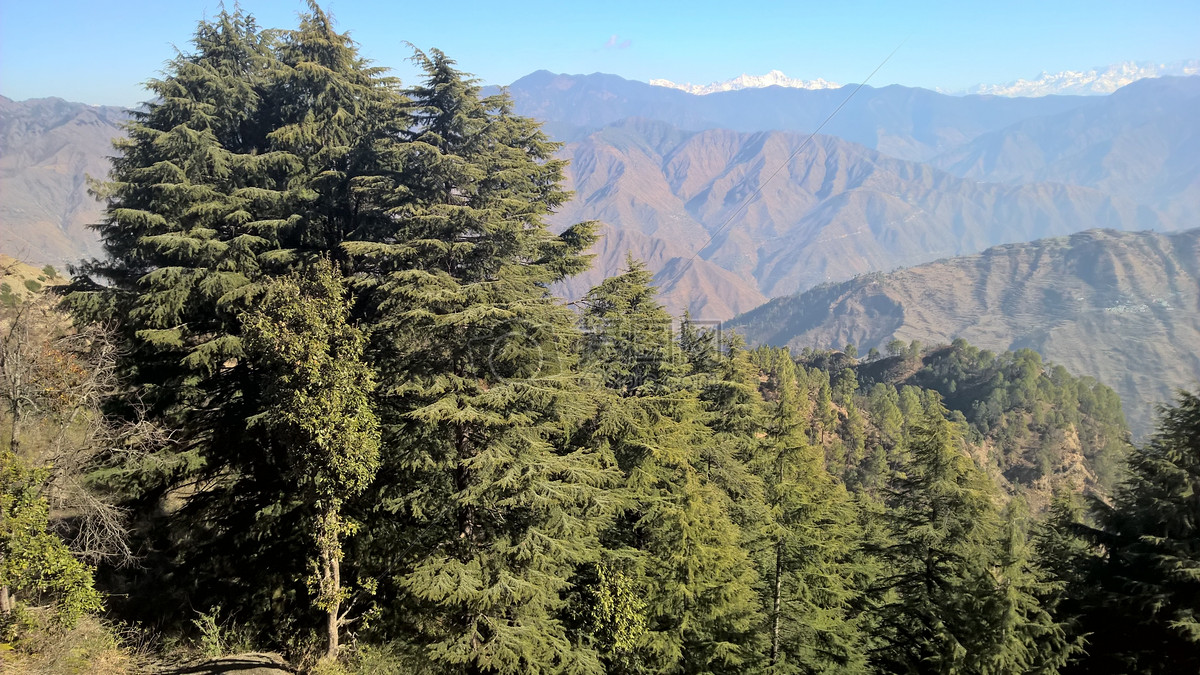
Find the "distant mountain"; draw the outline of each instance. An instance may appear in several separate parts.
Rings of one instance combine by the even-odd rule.
[[[626,120],[566,146],[560,156],[571,161],[566,173],[576,196],[554,218],[558,225],[593,219],[607,223],[608,237],[598,246],[596,267],[561,289],[572,298],[622,266],[627,251],[648,262],[661,288],[661,298],[674,313],[688,309],[699,319],[723,320],[761,298],[793,293],[816,284],[977,251],[996,244],[1070,233],[1093,227],[1175,229],[1177,225],[1148,208],[1087,188],[1058,184],[1002,185],[965,180],[922,164],[896,159],[844,140],[821,135],[805,146],[805,135],[781,132],[740,133],[724,130],[686,132],[654,120]]]
[[[517,112],[543,121],[558,140],[577,140],[596,130],[630,117],[662,121],[684,130],[726,129],[743,132],[782,130],[811,133],[847,98],[850,88],[813,90],[781,87],[751,88],[700,95],[603,74],[559,75],[542,70],[513,82],[508,88]],[[1095,97],[1008,98],[976,96],[951,96],[923,89],[894,85],[881,88],[863,87],[821,131],[903,159],[922,161],[951,150],[987,132],[1000,130],[1027,118],[1054,114],[1097,103]]]
[[[688,83],[679,84],[665,79],[651,79],[649,83],[654,86],[664,87],[676,89],[697,95],[705,95],[713,93],[753,88],[762,88],[774,86],[812,90],[841,88],[842,85],[819,78],[812,80],[804,80],[791,78],[778,70],[773,70],[762,76],[755,76],[744,74],[732,79],[707,85],[695,85]]]
[[[1100,95],[1109,94],[1120,88],[1142,79],[1169,76],[1184,76],[1200,74],[1200,60],[1188,60],[1164,64],[1129,61],[1082,71],[1065,71],[1054,73],[1044,73],[1032,80],[1021,79],[1001,85],[980,85],[963,93],[1016,97],[1034,97],[1050,95]]]
[[[50,98],[16,102],[0,96],[0,250],[39,264],[76,262],[83,256],[99,253],[99,239],[85,227],[95,221],[101,209],[88,192],[86,177],[104,178],[108,171],[108,156],[113,153],[111,139],[122,134],[119,126],[127,117],[128,112],[121,108],[92,106]]]
[[[1200,224],[1196,214],[1200,213],[1200,76],[1141,80],[1091,105],[1052,115],[1027,119],[1001,130],[984,134],[963,146],[932,160],[933,165],[972,180],[1018,183],[1055,182],[1087,186],[1155,208],[1184,223]]]
[[[990,350],[1031,348],[1076,374],[1092,376],[1115,389],[1122,397],[1130,425],[1136,434],[1146,434],[1151,428],[1155,403],[1172,401],[1174,388],[1195,388],[1200,374],[1200,228],[1172,234],[1094,230],[1065,237],[991,248],[978,255],[953,258],[887,274],[864,275],[854,280],[817,287],[798,295],[776,299],[727,323],[726,327],[743,333],[751,343],[836,349],[853,342],[864,355],[872,346],[881,349],[893,338],[930,344],[947,343],[958,337]]]

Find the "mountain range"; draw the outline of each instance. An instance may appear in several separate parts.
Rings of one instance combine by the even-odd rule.
[[[100,206],[88,192],[87,177],[104,178],[108,171],[108,156],[113,154],[111,139],[121,135],[120,124],[129,116],[126,110],[114,107],[91,106],[50,98],[15,102],[0,95],[0,225],[0,250],[27,261],[60,264],[76,262],[82,257],[99,253],[99,241],[85,226],[97,221]]]
[[[1108,94],[1139,80],[1167,76],[1186,76],[1200,74],[1200,60],[1187,60],[1164,64],[1128,61],[1081,71],[1062,71],[1054,73],[1042,73],[1032,80],[1020,79],[1005,84],[993,85],[979,85],[961,93],[1019,97],[1069,94],[1076,95],[1101,95]]]
[[[1179,221],[1198,225],[1195,214],[1200,213],[1200,112],[1200,77],[1141,80],[1097,101],[1096,105],[1081,107],[1070,111],[1031,118],[997,131],[985,133],[962,146],[932,159],[932,164],[970,180],[1018,184],[1049,182],[1086,186],[1154,208]]]
[[[561,226],[584,219],[605,223],[611,238],[600,246],[594,269],[564,286],[564,294],[573,298],[622,266],[627,251],[646,261],[657,274],[662,299],[675,314],[687,309],[700,320],[723,320],[769,297],[794,293],[820,283],[976,251],[994,245],[1074,232],[1091,227],[1170,230],[1178,224],[1135,202],[1086,187],[1048,183],[1010,185],[966,180],[923,164],[893,158],[842,139],[782,132],[738,133],[726,130],[685,132],[660,122],[628,119],[566,146],[561,154],[569,160],[568,181],[577,196],[554,217]]]
[[[1036,97],[1052,95],[1106,95],[1139,80],[1167,76],[1184,76],[1200,74],[1200,60],[1186,60],[1163,64],[1159,63],[1127,61],[1078,71],[1070,70],[1051,73],[1043,72],[1034,79],[1019,79],[1002,84],[980,84],[961,91],[937,90],[952,95],[976,94],[1009,97]],[[687,83],[676,83],[666,79],[649,79],[651,85],[676,89],[698,95],[752,88],[780,87],[802,89],[828,89],[842,86],[821,78],[807,80],[789,77],[779,70],[772,70],[761,76],[743,74],[728,80],[702,85]]]
[[[567,75],[539,71],[513,82],[507,89],[517,112],[543,121],[551,135],[562,141],[573,141],[603,127],[631,117],[662,121],[686,131],[725,129],[742,132],[769,131],[823,132],[902,159],[925,161],[959,147],[985,133],[997,131],[1023,120],[1097,104],[1097,97],[1051,96],[1036,98],[1007,98],[991,96],[951,96],[924,89],[895,85],[879,88],[864,86],[848,99],[855,86],[815,90],[779,87],[751,88],[700,95],[605,74]]]
[[[852,342],[865,349],[898,337],[939,343],[961,336],[993,350],[1030,346],[1076,373],[1096,376],[1125,396],[1135,430],[1149,429],[1151,405],[1200,376],[1196,236],[1200,221],[1200,76],[1142,79],[1106,96],[954,96],[899,86],[853,89],[745,88],[700,95],[606,75],[571,76],[538,71],[508,87],[516,112],[537,118],[561,142],[573,199],[553,216],[555,226],[598,219],[602,233],[593,269],[555,289],[567,298],[578,298],[601,279],[620,270],[629,254],[648,263],[669,309],[707,322],[731,319],[757,343],[834,346]],[[86,178],[106,176],[111,146],[129,112],[50,99],[16,102],[0,97],[0,250],[37,264],[71,262],[100,251],[87,225],[100,217]]]
[[[942,345],[960,337],[977,346],[997,351],[1031,348],[1074,373],[1094,376],[1120,393],[1131,428],[1142,436],[1152,428],[1155,404],[1171,402],[1176,388],[1194,388],[1200,376],[1200,228],[1171,234],[1093,230],[1062,237],[990,248],[976,255],[956,257],[886,274],[877,273],[834,284],[825,284],[796,295],[776,299],[725,324],[727,328],[743,333],[751,343],[839,349],[853,343],[863,355],[871,348],[883,349],[893,339]]]
[[[774,86],[803,89],[839,89],[842,85],[819,78],[812,80],[805,80],[789,77],[778,70],[772,70],[764,75],[758,76],[744,74],[732,79],[707,85],[696,85],[689,83],[677,83],[664,79],[653,79],[649,81],[650,85],[677,89],[696,95],[703,95],[725,91],[732,91],[750,88],[761,88]]]

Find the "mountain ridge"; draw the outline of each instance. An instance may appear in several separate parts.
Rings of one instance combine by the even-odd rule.
[[[949,258],[893,272],[865,275],[845,282],[821,285],[796,295],[777,298],[724,324],[728,329],[742,332],[750,343],[795,347],[838,348],[852,342],[865,354],[869,348],[883,349],[891,339],[942,345],[958,338],[997,352],[1029,347],[1078,375],[1090,375],[1119,391],[1134,432],[1144,434],[1151,428],[1155,403],[1172,401],[1175,388],[1194,387],[1200,373],[1200,228],[1174,233],[1091,230],[1062,237],[993,247],[974,255]]]
[[[1090,188],[1059,184],[1007,185],[968,181],[929,166],[897,159],[842,139],[782,132],[741,133],[715,129],[686,133],[658,120],[631,119],[612,125],[564,147],[559,156],[570,161],[565,174],[575,197],[551,219],[559,228],[583,220],[600,220],[610,235],[620,230],[621,241],[601,244],[594,269],[570,282],[561,291],[572,299],[622,267],[627,252],[647,261],[661,288],[660,297],[675,314],[686,310],[705,321],[731,318],[724,312],[702,313],[705,307],[747,311],[746,301],[796,292],[818,283],[978,251],[992,245],[1064,234],[1099,226],[1127,229],[1178,229],[1178,225],[1150,209]],[[685,280],[698,274],[688,266],[713,271],[709,263],[730,272],[718,287],[730,294],[716,301]]]

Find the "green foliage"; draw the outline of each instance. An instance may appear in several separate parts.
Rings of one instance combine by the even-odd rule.
[[[0,589],[4,602],[0,609],[0,630],[6,639],[10,639],[29,622],[37,626],[37,615],[29,609],[49,605],[54,626],[71,629],[85,614],[99,612],[102,607],[101,595],[94,589],[91,569],[73,557],[61,539],[49,531],[49,507],[42,492],[49,469],[31,467],[9,450],[0,451]]]
[[[1094,499],[1091,511],[1097,527],[1083,526],[1078,511],[1063,510],[1041,543],[1048,566],[1065,588],[1056,610],[1075,624],[1075,633],[1087,637],[1086,656],[1077,663],[1078,672],[1115,673],[1193,672],[1200,667],[1200,532],[1200,508],[1195,497],[1200,489],[1200,397],[1181,391],[1174,406],[1162,409],[1156,433],[1129,456],[1127,477],[1116,490],[1111,503]]]
[[[209,611],[200,613],[191,622],[197,634],[195,641],[196,648],[201,656],[211,659],[253,651],[253,646],[245,627],[233,623],[227,618],[222,619],[222,608],[218,605]]]
[[[610,672],[739,672],[757,659],[753,630],[759,619],[753,591],[756,574],[743,546],[743,530],[734,522],[732,504],[718,477],[738,473],[735,458],[711,453],[712,431],[703,424],[705,407],[686,376],[688,366],[674,339],[669,316],[654,299],[650,278],[643,265],[631,261],[626,272],[592,289],[585,300],[583,358],[585,366],[600,377],[608,389],[602,396],[594,438],[615,460],[624,477],[621,486],[628,501],[613,526],[604,534],[605,547],[632,561],[646,603],[647,627],[633,651],[604,650],[601,655]],[[753,388],[737,390],[757,396]]]
[[[762,529],[760,568],[765,576],[762,593],[771,645],[768,662],[774,672],[864,672],[866,666],[861,637],[849,614],[857,592],[852,551],[860,533],[855,529],[855,512],[846,492],[825,469],[822,454],[807,442],[795,366],[785,351],[759,360],[766,366],[766,420],[762,448],[754,455],[750,465],[766,486],[764,500],[769,509],[769,521]]]
[[[570,579],[579,567],[599,559],[597,533],[607,513],[605,489],[616,478],[594,450],[581,441],[581,427],[594,410],[571,351],[578,338],[571,312],[551,297],[546,287],[581,266],[581,250],[593,241],[586,225],[558,237],[549,234],[541,218],[566,197],[560,186],[562,164],[550,158],[555,148],[531,121],[513,116],[504,97],[480,99],[478,87],[438,51],[416,54],[427,79],[410,92],[414,117],[403,152],[407,169],[393,195],[398,246],[350,243],[344,247],[362,268],[382,272],[363,284],[365,314],[373,325],[370,355],[380,372],[378,403],[386,448],[374,499],[400,527],[376,536],[362,555],[383,566],[390,580],[380,592],[395,598],[379,624],[411,635],[419,668],[448,671],[537,672],[589,667],[596,657],[589,648],[571,642],[559,618]]]
[[[1003,481],[1026,488],[1043,482],[1086,485],[1104,491],[1112,490],[1119,478],[1122,458],[1129,449],[1129,433],[1118,396],[1111,389],[1088,377],[1074,377],[1060,366],[1045,363],[1037,353],[1027,349],[998,354],[975,348],[959,338],[952,345],[928,350],[920,358],[918,370],[899,368],[899,359],[864,364],[857,369],[863,381],[903,383],[938,392],[950,410],[961,414],[970,426],[969,441],[988,448],[989,466]],[[911,419],[911,406],[901,411],[903,417]]]
[[[34,293],[40,292],[42,289],[42,284],[36,280],[32,279],[25,279],[24,284],[25,288],[31,292]]]
[[[638,594],[632,578],[623,571],[602,563],[596,566],[597,579],[594,585],[591,619],[593,623],[593,634],[604,651],[620,654],[631,652],[638,644],[647,631],[646,600]]]
[[[876,603],[871,610],[872,661],[885,672],[1056,672],[1066,657],[1063,641],[1064,631],[1039,607],[1033,593],[1035,585],[1015,514],[1002,526],[995,508],[993,489],[963,450],[955,430],[937,406],[929,408],[922,424],[915,428],[909,443],[912,459],[893,483],[885,517],[890,534],[879,552],[885,572],[875,580],[869,593]]]
[[[379,424],[368,399],[374,388],[374,375],[362,359],[365,340],[360,332],[348,323],[348,304],[331,262],[322,260],[307,275],[285,277],[270,284],[260,302],[244,317],[246,355],[255,360],[264,376],[263,410],[247,420],[247,426],[262,428],[272,443],[279,444],[284,463],[284,473],[312,515],[316,553],[310,583],[316,597],[314,605],[328,614],[329,656],[336,656],[341,604],[348,596],[341,584],[342,539],[357,529],[341,515],[344,503],[362,492],[374,477],[379,464]]]

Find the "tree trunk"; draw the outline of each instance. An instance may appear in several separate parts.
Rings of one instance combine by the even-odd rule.
[[[6,618],[12,613],[12,605],[9,588],[6,584],[5,586],[0,586],[0,615]]]
[[[340,593],[340,561],[335,557],[331,557],[329,561],[329,575],[331,579],[331,587],[334,593],[327,609],[327,628],[328,634],[327,655],[328,659],[336,659],[339,651],[339,633]]]
[[[11,421],[10,426],[8,449],[15,455],[19,455],[19,443],[20,415],[21,411],[18,402],[14,399],[10,408]]]
[[[321,563],[320,578],[319,604],[326,610],[327,628],[327,658],[336,660],[339,649],[339,635],[341,600],[340,573],[340,529],[337,508],[330,506],[322,514],[318,528],[318,536],[319,558]]]
[[[774,668],[778,659],[780,640],[781,589],[782,563],[782,541],[776,543],[775,575],[774,579],[773,590],[772,635],[772,641],[770,659],[770,665]]]

